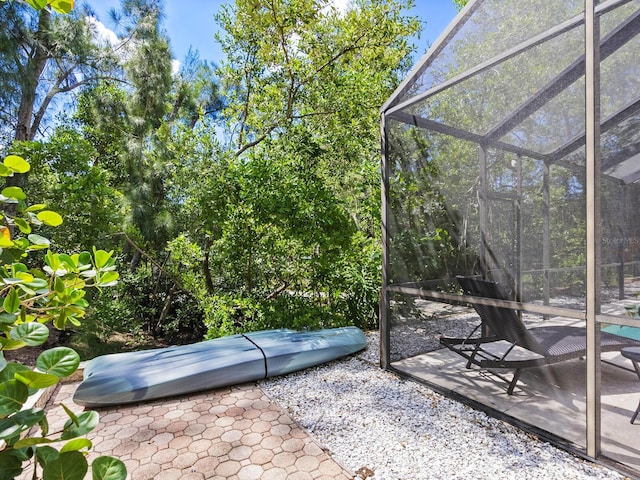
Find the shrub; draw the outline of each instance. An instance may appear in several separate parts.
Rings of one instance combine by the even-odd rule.
[[[33,228],[43,225],[55,227],[63,222],[61,217],[41,204],[27,205],[25,195],[20,187],[11,186],[1,190],[0,201],[5,206],[3,224],[0,228],[0,359],[0,440],[6,445],[0,453],[0,480],[16,478],[22,471],[24,463],[34,461],[34,479],[39,465],[42,469],[44,478],[83,479],[88,471],[88,464],[84,454],[93,444],[83,436],[98,425],[99,415],[93,411],[85,411],[77,416],[62,404],[69,417],[62,431],[50,433],[45,411],[39,408],[24,408],[26,401],[40,390],[54,386],[63,378],[75,372],[81,361],[75,350],[65,347],[51,348],[40,354],[34,368],[6,360],[3,351],[43,345],[49,337],[48,323],[61,330],[69,324],[79,326],[88,304],[85,298],[86,289],[92,287],[101,288],[115,285],[119,277],[111,252],[96,249],[72,255],[49,252],[50,240],[33,232]],[[120,460],[106,456],[95,458],[92,464],[93,478],[125,479],[127,469]],[[31,166],[21,157],[10,154],[0,165],[0,176],[26,173]],[[44,265],[29,264],[31,254],[45,250]],[[65,442],[59,450],[51,445],[55,442]],[[39,426],[39,437],[31,433],[34,426]]]

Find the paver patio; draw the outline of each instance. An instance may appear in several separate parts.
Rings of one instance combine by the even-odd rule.
[[[100,414],[100,425],[87,436],[94,444],[88,459],[89,463],[98,455],[116,456],[126,464],[129,478],[133,480],[212,479],[245,480],[312,480],[345,480],[353,478],[353,474],[334,460],[328,452],[275,403],[255,383],[145,403],[97,409]],[[58,387],[47,404],[51,432],[60,431],[68,418],[59,404],[63,403],[75,413],[83,412],[83,408],[74,404],[72,399],[77,383],[66,383]],[[27,469],[20,478],[25,480],[31,478],[33,470]]]

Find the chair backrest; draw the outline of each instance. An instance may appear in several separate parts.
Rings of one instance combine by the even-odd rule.
[[[489,305],[473,304],[483,323],[487,326],[491,333],[500,339],[509,341],[527,349],[543,355],[548,352],[541,346],[529,332],[514,309]],[[500,300],[508,300],[505,294],[497,283],[479,278],[459,276],[455,277],[465,293],[470,295]]]

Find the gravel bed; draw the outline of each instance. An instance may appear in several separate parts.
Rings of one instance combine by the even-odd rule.
[[[377,367],[379,338],[375,332],[367,335],[369,344],[366,350],[354,356],[301,372],[262,381],[263,390],[324,445],[335,459],[357,474],[356,479],[388,480],[455,479],[474,479],[511,480],[515,478],[536,479],[625,479],[616,472],[580,459],[537,439],[510,425],[442,396],[415,382],[404,380]]]

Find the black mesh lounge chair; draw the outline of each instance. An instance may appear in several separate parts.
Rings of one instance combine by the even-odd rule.
[[[482,321],[467,338],[456,338],[440,337],[440,343],[467,359],[467,368],[476,365],[483,368],[515,369],[514,374],[506,392],[511,395],[523,369],[556,363],[586,356],[586,330],[580,327],[564,326],[548,326],[527,328],[513,309],[483,304],[473,304]],[[494,282],[472,277],[456,277],[459,283],[466,294],[491,299],[508,300],[498,285]],[[640,342],[612,334],[601,332],[601,352],[617,351],[626,346],[634,345],[639,346]],[[478,329],[482,329],[482,337],[472,338]]]

